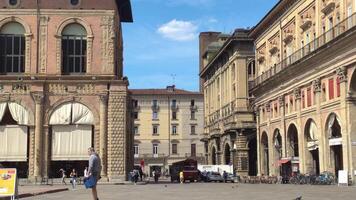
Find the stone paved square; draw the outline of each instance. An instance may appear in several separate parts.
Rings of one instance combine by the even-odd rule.
[[[303,200],[354,200],[356,195],[356,187],[321,186],[301,185],[286,185],[252,184],[197,183],[185,184],[169,184],[161,183],[159,184],[135,185],[100,185],[98,189],[99,189],[100,200],[115,200],[119,199],[132,200],[155,200],[159,199],[170,200],[179,200],[183,199],[192,200],[209,200],[218,199],[223,200],[228,199],[251,200],[273,200],[277,199],[284,200],[292,200],[301,195]],[[71,190],[63,192],[26,198],[24,200],[54,200],[67,199],[84,200],[91,199],[90,190],[86,190],[80,185],[77,190]]]

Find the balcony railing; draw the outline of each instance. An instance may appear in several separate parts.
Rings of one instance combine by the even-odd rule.
[[[159,110],[159,106],[157,105],[152,105],[151,107],[153,111],[158,111]]]
[[[340,35],[351,29],[356,26],[356,14],[354,14],[342,21],[326,32],[322,34],[317,38],[312,41],[289,56],[281,61],[281,62],[273,66],[268,70],[263,73],[255,79],[254,83],[254,87],[255,87],[283,70],[318,49],[331,41]]]

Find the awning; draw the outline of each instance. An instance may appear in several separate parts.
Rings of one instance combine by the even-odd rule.
[[[287,163],[291,161],[291,159],[287,158],[283,159],[282,159],[278,161],[278,165],[281,166],[283,164]]]

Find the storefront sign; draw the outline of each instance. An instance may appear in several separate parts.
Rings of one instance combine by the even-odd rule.
[[[341,185],[348,186],[348,172],[345,170],[339,170],[338,173],[338,183],[339,187]]]
[[[342,143],[342,138],[337,138],[333,139],[330,139],[329,142],[329,146],[334,146],[343,144]]]
[[[17,171],[16,169],[10,168],[2,168],[4,169],[0,169],[0,197],[4,197],[15,196],[16,190]]]

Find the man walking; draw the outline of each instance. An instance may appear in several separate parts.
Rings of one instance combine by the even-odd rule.
[[[92,188],[92,192],[93,200],[99,200],[97,193],[96,185],[98,180],[102,177],[100,177],[101,169],[101,161],[98,155],[95,151],[94,148],[90,147],[89,149],[88,147],[89,161],[89,165],[88,172],[89,178],[94,178],[95,183],[94,184]]]

